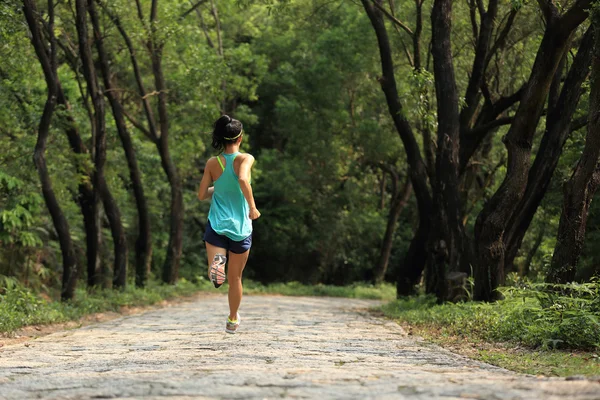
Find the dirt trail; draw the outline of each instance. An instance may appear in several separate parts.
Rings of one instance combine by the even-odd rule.
[[[0,399],[56,399],[153,398],[193,399],[213,398],[246,399],[297,398],[327,399],[500,399],[600,399],[600,384],[588,381],[569,381],[520,375],[464,358],[405,334],[398,324],[370,315],[365,309],[377,303],[366,300],[264,296],[246,296],[241,309],[242,324],[237,335],[224,334],[227,301],[225,296],[199,298],[194,301],[69,331],[57,332],[39,339],[0,348]]]

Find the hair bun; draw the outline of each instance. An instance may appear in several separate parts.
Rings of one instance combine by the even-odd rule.
[[[225,129],[226,126],[232,122],[232,118],[227,115],[222,115],[215,123],[215,127],[219,129]]]

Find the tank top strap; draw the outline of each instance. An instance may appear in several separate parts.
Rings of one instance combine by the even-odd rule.
[[[220,166],[223,172],[224,170],[225,172],[225,168],[220,158],[220,155],[219,155],[216,157]]]

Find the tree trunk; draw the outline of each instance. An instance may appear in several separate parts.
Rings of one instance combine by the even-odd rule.
[[[575,279],[576,268],[584,243],[588,213],[591,202],[600,182],[600,171],[598,164],[600,153],[600,15],[599,11],[594,11],[595,45],[592,66],[591,89],[589,105],[589,112],[588,129],[585,146],[581,157],[570,179],[565,186],[564,203],[558,230],[557,241],[552,260],[551,267],[546,280],[553,283],[568,283]]]
[[[152,248],[149,213],[137,160],[131,137],[126,125],[121,104],[118,99],[111,80],[111,71],[108,56],[105,51],[104,44],[96,11],[94,1],[88,0],[88,9],[94,30],[94,37],[99,59],[99,63],[108,100],[110,104],[117,129],[126,157],[138,213],[138,236],[136,242],[136,286],[144,287],[148,278],[151,260]],[[125,268],[120,268],[114,273],[116,286],[124,286],[126,278]],[[107,211],[108,216],[120,220],[118,208],[112,212]],[[119,232],[113,233],[122,241],[126,238]],[[115,262],[115,266],[125,267],[127,262]],[[118,250],[115,244],[115,255]]]
[[[44,73],[47,86],[47,98],[43,113],[38,126],[38,135],[33,158],[42,186],[42,193],[47,207],[50,213],[60,244],[63,261],[61,300],[68,300],[73,298],[77,277],[77,268],[73,245],[70,235],[69,225],[55,195],[46,165],[45,152],[52,117],[55,107],[58,88],[57,76],[56,47],[53,30],[54,26],[54,6],[52,1],[48,0],[49,26],[51,31],[50,36],[50,49],[47,49],[43,41],[37,18],[38,13],[35,4],[32,0],[23,0],[23,9],[31,34],[31,40]]]
[[[153,45],[153,51],[151,51],[152,67],[155,79],[156,90],[159,92],[158,99],[159,123],[161,135],[157,142],[157,146],[161,159],[162,167],[166,174],[171,187],[170,222],[170,234],[166,257],[163,268],[163,273],[162,278],[165,283],[175,283],[178,278],[180,261],[182,252],[183,240],[183,216],[184,210],[181,184],[176,167],[170,155],[168,144],[169,125],[168,120],[166,87],[162,70],[162,50]]]
[[[459,137],[460,129],[458,105],[458,97],[451,50],[451,34],[452,0],[435,0],[431,16],[432,24],[432,51],[437,103],[438,131],[435,182],[434,187],[433,225],[437,228],[432,230],[428,240],[429,256],[427,261],[426,288],[429,293],[434,293],[440,302],[446,300],[446,273],[452,271],[460,271],[465,255],[465,243],[467,239],[463,228],[458,184],[459,162]]]
[[[104,210],[108,220],[111,231],[111,235],[113,239],[114,258],[113,277],[113,287],[118,288],[123,288],[126,286],[127,268],[127,245],[125,232],[123,226],[119,208],[108,188],[106,181],[103,178],[98,189],[103,202]],[[109,277],[103,277],[105,281]]]
[[[374,280],[376,284],[381,284],[384,280],[388,266],[391,253],[394,236],[398,219],[402,211],[405,207],[411,194],[411,187],[410,180],[408,177],[400,193],[398,193],[397,186],[398,178],[394,171],[395,188],[389,211],[387,224],[378,261],[374,273]]]
[[[554,172],[558,164],[565,143],[571,132],[571,122],[583,91],[582,85],[588,75],[593,51],[594,29],[590,27],[583,38],[572,66],[569,71],[558,99],[553,107],[561,112],[550,112],[547,117],[546,131],[541,141],[540,146],[533,164],[529,172],[526,190],[519,204],[515,207],[507,228],[505,235],[506,250],[505,265],[508,269],[512,265],[522,244],[523,239],[539,206],[545,195],[550,184]]]
[[[550,85],[559,63],[567,49],[574,31],[587,17],[584,7],[589,7],[589,2],[579,1],[559,19],[558,12],[551,2],[547,6],[553,11],[547,15],[547,27],[535,60],[530,79],[512,124],[505,138],[508,155],[507,173],[503,182],[495,194],[485,205],[477,220],[475,227],[475,238],[477,245],[477,266],[475,270],[475,291],[474,296],[476,300],[492,301],[499,297],[496,288],[504,282],[504,233],[515,205],[521,200],[527,183],[527,173],[529,169],[533,139],[549,91]]]
[[[429,235],[429,226],[427,220],[427,224],[422,224],[422,218],[411,242],[407,253],[402,264],[400,265],[396,283],[397,298],[405,296],[414,295],[416,292],[416,286],[419,282],[421,278],[427,258],[427,252],[426,245]]]
[[[95,144],[93,184],[94,190],[95,207],[98,207],[98,200],[102,200],[111,228],[115,252],[114,267],[115,279],[117,286],[125,284],[124,279],[121,283],[121,277],[126,276],[127,254],[127,249],[125,235],[117,205],[112,196],[105,180],[104,167],[106,160],[106,135],[104,95],[98,83],[91,49],[88,38],[87,19],[88,5],[93,3],[89,0],[87,5],[85,0],[75,0],[76,10],[76,26],[78,34],[79,52],[82,61],[83,71],[87,86],[91,96],[94,110]],[[88,277],[88,284],[95,285],[97,281]],[[88,274],[93,271],[88,270]]]
[[[96,282],[100,282],[100,276],[102,272],[100,266],[99,242],[101,238],[98,207],[92,183],[93,177],[93,169],[79,171],[86,176],[86,179],[81,179],[78,185],[78,194],[75,200],[79,206],[82,214],[85,234],[88,284],[94,285]],[[75,154],[89,156],[89,152],[84,144],[78,131],[76,122],[73,117],[72,112],[72,108],[63,90],[60,80],[57,75],[57,103],[65,108],[66,112],[59,115],[64,117],[66,123],[61,123],[65,130],[70,147]],[[79,74],[78,56],[73,52],[71,55],[67,54],[67,59],[74,73]],[[46,38],[50,38],[50,33],[47,25],[45,27]],[[94,129],[92,129],[92,136],[94,136]]]
[[[406,117],[398,95],[392,55],[389,40],[381,11],[373,6],[370,0],[362,0],[362,3],[375,31],[377,37],[382,68],[382,76],[379,81],[385,95],[389,111],[404,146],[410,168],[411,183],[415,193],[419,214],[419,226],[402,266],[399,270],[399,275],[397,281],[398,295],[401,296],[411,292],[413,287],[417,284],[424,268],[426,249],[426,240],[422,240],[428,236],[430,224],[429,215],[431,211],[432,201],[427,182],[427,172],[418,144]]]
[[[92,56],[88,41],[87,26],[87,8],[84,0],[75,0],[76,16],[76,26],[78,35],[79,51],[83,68],[82,68],[86,83],[91,97],[94,110],[94,127],[95,137],[91,140],[94,144],[94,164],[95,168],[92,179],[93,191],[93,203],[90,207],[92,208],[94,221],[97,221],[98,211],[100,196],[100,183],[103,179],[104,173],[104,166],[106,158],[106,132],[104,118],[104,103],[102,94],[98,88]],[[98,282],[96,275],[96,262],[91,262],[89,255],[90,251],[98,252],[98,247],[99,237],[94,238],[90,238],[88,244],[88,286],[95,286]]]

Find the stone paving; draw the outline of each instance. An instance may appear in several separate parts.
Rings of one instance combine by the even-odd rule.
[[[238,335],[229,335],[224,332],[227,303],[226,296],[211,296],[165,308],[73,330],[60,332],[27,342],[0,348],[0,399],[166,399],[266,399],[289,398],[320,399],[562,399],[600,399],[600,384],[586,380],[572,381],[525,376],[464,358],[405,334],[397,323],[375,317],[365,310],[378,303],[367,300],[265,296],[246,296],[240,310],[242,321]]]

